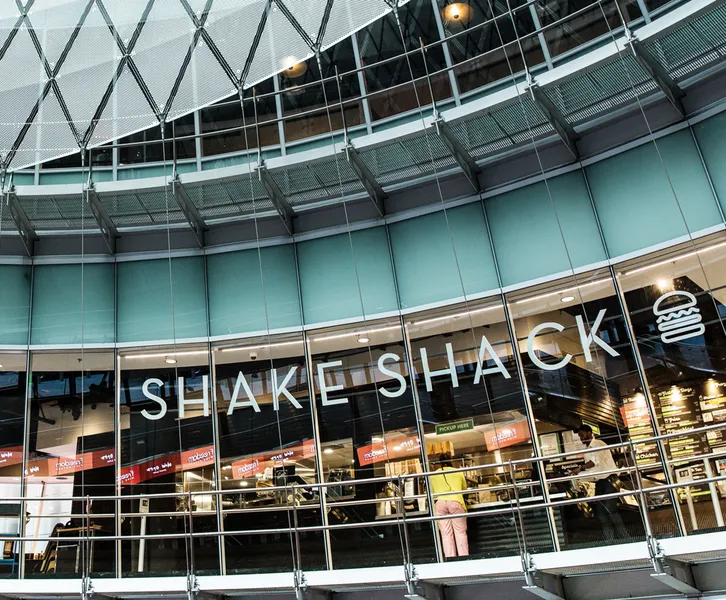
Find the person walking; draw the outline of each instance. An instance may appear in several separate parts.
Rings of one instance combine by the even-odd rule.
[[[467,489],[466,480],[462,472],[448,472],[453,470],[449,456],[442,455],[439,459],[437,469],[440,473],[430,477],[431,490],[435,498],[435,515],[440,516],[461,515],[463,516],[438,520],[439,529],[442,537],[445,558],[452,558],[458,556],[468,556],[469,552],[468,544],[465,500],[461,492]]]
[[[616,474],[617,467],[610,450],[605,442],[594,437],[592,429],[589,425],[581,424],[577,431],[579,437],[585,448],[604,448],[601,450],[585,454],[585,464],[576,472],[588,475],[583,480],[595,481],[595,496],[616,493],[618,491],[610,480],[610,476]],[[618,508],[618,502],[616,498],[594,501],[594,512],[600,523],[606,540],[611,541],[617,538],[621,539],[627,538],[628,534]]]

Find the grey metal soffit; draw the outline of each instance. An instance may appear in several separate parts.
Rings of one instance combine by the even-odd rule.
[[[228,97],[312,56],[316,49],[326,49],[391,11],[391,5],[382,0],[29,0],[0,0],[0,168],[15,170],[94,147],[181,116]]]

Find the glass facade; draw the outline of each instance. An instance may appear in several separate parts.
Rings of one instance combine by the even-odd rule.
[[[260,233],[257,210],[274,213],[277,183],[249,173],[249,196],[225,178],[204,190],[189,186],[198,204],[211,203],[210,222],[217,218],[214,196],[239,196],[252,207],[249,241],[228,248],[224,232],[215,246],[187,249],[169,214],[193,220],[184,187],[137,192],[166,214],[166,223],[147,216],[158,232],[143,251],[89,256],[84,237],[96,223],[86,212],[93,195],[52,199],[81,230],[78,253],[0,258],[0,578],[98,578],[275,573],[427,563],[559,551],[722,530],[726,500],[726,403],[726,184],[723,180],[724,112],[677,126],[546,174],[542,165],[514,185],[446,202],[413,208],[351,225],[342,175],[302,164],[287,171],[282,197],[337,184],[344,223],[283,237]],[[139,163],[157,162],[156,176],[240,164],[243,151],[273,157],[312,148],[332,132],[372,133],[417,115],[424,105],[457,105],[526,71],[528,75],[572,59],[578,47],[596,44],[624,24],[645,21],[647,2],[515,2],[505,7],[478,1],[414,0],[328,49],[241,93],[159,127],[132,133],[116,149],[95,149],[82,164],[113,169],[113,179],[136,178]],[[401,149],[429,158],[438,185],[437,159],[425,133],[427,147]],[[137,204],[119,194],[113,209],[135,214]],[[523,104],[528,130],[504,135],[536,142]],[[72,159],[44,164],[47,170],[79,167]],[[375,162],[396,162],[373,147]],[[459,126],[473,140],[485,134]]]
[[[440,488],[426,475],[447,464],[465,474],[468,557],[516,555],[521,534],[537,552],[645,538],[639,502],[646,502],[651,529],[660,537],[711,531],[722,527],[723,483],[698,483],[722,472],[723,424],[726,412],[722,280],[726,280],[726,237],[718,233],[614,264],[470,300],[448,302],[387,317],[357,318],[350,324],[268,330],[264,335],[227,335],[192,343],[122,345],[114,350],[88,344],[73,350],[2,350],[1,479],[3,497],[25,499],[16,507],[7,499],[2,534],[25,538],[7,548],[1,577],[17,577],[21,556],[24,577],[76,576],[84,559],[94,577],[183,574],[191,563],[198,574],[288,571],[298,564],[314,569],[401,564],[403,546],[417,563],[435,561],[449,555],[432,518],[440,517]],[[605,446],[617,487],[596,485],[576,469],[587,463],[587,448],[577,435],[584,425]],[[586,500],[586,496],[620,493],[613,505]],[[625,492],[642,488],[642,500]]]

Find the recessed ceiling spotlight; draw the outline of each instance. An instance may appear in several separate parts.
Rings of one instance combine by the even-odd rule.
[[[370,340],[367,336],[363,335],[359,337],[357,341],[362,344],[368,343]]]
[[[560,302],[567,303],[572,301],[575,299],[574,296],[565,296],[560,299],[562,301]]]
[[[307,65],[305,62],[301,62],[300,59],[294,56],[288,56],[283,58],[280,62],[284,69],[282,75],[289,78],[296,78],[302,76],[307,70]]]
[[[165,359],[165,363],[168,364],[176,364],[177,362],[177,360],[175,358],[171,357],[166,357]]]
[[[443,19],[449,23],[460,23],[465,24],[469,22],[473,16],[474,10],[470,5],[463,2],[457,2],[455,3],[449,4],[443,8],[442,13]]]

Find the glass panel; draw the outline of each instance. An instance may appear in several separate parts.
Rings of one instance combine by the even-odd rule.
[[[158,126],[120,139],[118,143],[122,144],[119,150],[119,166],[149,162],[159,162],[163,160],[164,150],[161,143],[155,144],[133,145],[140,142],[161,140],[161,130]],[[165,139],[170,140],[194,135],[194,115],[191,113],[165,125]],[[196,157],[194,138],[178,140],[174,147],[168,142],[165,149],[167,161],[171,162],[175,155],[178,160]]]
[[[430,2],[414,2],[399,8],[399,15],[404,33],[405,47],[395,18],[391,14],[377,21],[357,35],[362,65],[374,65],[364,71],[366,88],[373,121],[418,108],[418,101],[423,106],[431,104],[431,97],[422,55],[419,51],[422,42],[428,44],[439,40],[438,31]],[[438,45],[427,50],[426,57],[435,99],[440,100],[451,97],[451,88],[447,73],[436,73],[446,67],[442,47]],[[416,80],[415,91],[411,80],[411,73]],[[407,58],[403,54],[405,49],[412,53]]]
[[[302,324],[294,249],[293,245],[279,245],[255,250],[214,254],[207,257],[208,296],[210,319],[210,334],[214,336],[253,332],[297,326]],[[259,267],[262,260],[262,273]]]
[[[210,492],[216,488],[209,357],[207,345],[162,348],[124,352],[120,357],[121,494],[126,496],[160,494],[178,495],[122,500],[121,535],[158,535],[158,539],[122,541],[121,571],[124,576],[186,574],[193,562],[195,573],[219,573],[218,537],[200,535],[217,531],[216,496]],[[191,531],[197,535],[191,544],[186,536]]]
[[[355,70],[356,66],[350,37],[337,44],[331,49],[321,53],[321,61],[323,69],[323,77],[332,79],[325,84],[325,94],[320,83],[321,75],[316,58],[312,58],[303,63],[299,63],[281,73],[280,78],[281,82],[286,141],[292,141],[308,137],[325,134],[333,131],[342,129],[343,125],[339,103],[341,94],[343,101],[359,97],[360,91],[357,73],[342,77],[340,83],[340,94],[335,80],[336,70],[340,74]],[[345,122],[348,127],[361,124],[364,120],[361,101],[345,103]],[[313,114],[298,118],[289,118],[298,113],[306,113],[313,110]],[[330,113],[326,109],[325,100],[326,96]],[[289,59],[294,62],[293,56]]]
[[[511,294],[507,297],[515,327],[538,438],[543,454],[550,455],[622,443],[653,435],[652,420],[644,396],[627,328],[609,271],[603,270]],[[637,487],[636,461],[647,481],[663,483],[664,478],[657,447],[651,444],[635,446],[635,458],[627,446],[605,449],[596,453],[555,458],[545,464],[551,498],[612,494]],[[565,505],[555,510],[559,513],[561,548],[574,548],[638,540],[645,536],[641,513],[634,496],[592,502],[585,505]],[[651,508],[650,512],[672,529],[674,522],[672,509],[667,502]],[[594,439],[581,441],[577,430],[584,425],[583,436],[594,431]]]
[[[30,306],[31,270],[30,266],[0,265],[0,280],[2,284],[0,288],[0,343],[16,345],[20,344],[24,345],[28,343],[28,337]]]
[[[410,385],[400,321],[374,321],[374,322],[314,332],[309,337],[309,347],[315,371],[315,384],[323,474],[325,481],[340,483],[327,489],[328,520],[331,526],[330,539],[334,567],[342,568],[401,564],[403,542],[397,503],[391,500],[404,496],[403,508],[409,516],[429,515],[424,483],[421,478],[409,478],[401,491],[392,481],[357,485],[358,480],[418,474],[424,471],[422,449]],[[431,561],[435,556],[430,524],[416,523],[407,527],[414,562]],[[360,527],[348,527],[354,523],[367,523]]]
[[[637,4],[637,0],[619,0],[620,8],[616,1],[594,2],[587,0],[560,0],[535,3],[542,27],[546,28],[544,33],[552,58],[596,38],[610,36],[610,32],[618,30],[622,25],[619,9],[627,23],[642,16]]]
[[[721,454],[726,444],[724,431],[720,425],[726,423],[726,400],[722,391],[726,385],[726,338],[723,321],[726,312],[724,292],[726,281],[726,236],[720,234],[699,241],[694,245],[684,245],[622,265],[618,271],[654,406],[659,431],[664,434],[714,425],[716,430],[675,437],[664,444],[675,482],[697,481],[722,469],[721,460],[711,460],[709,454]],[[717,527],[724,508],[724,486],[699,486],[695,484],[679,488],[677,495],[680,502],[684,525],[689,532],[709,531]]]
[[[258,148],[257,131],[255,124],[255,109],[252,99],[254,90],[248,88],[245,92],[245,103],[244,120],[242,116],[242,109],[237,98],[228,99],[216,105],[203,109],[200,114],[202,134],[207,134],[202,137],[202,152],[204,156],[243,151],[248,148]],[[257,118],[260,124],[278,118],[274,95],[274,84],[272,78],[255,85],[254,92],[257,97]],[[279,136],[277,122],[259,126],[259,135],[262,146],[270,146],[279,144]],[[208,134],[233,129],[227,133]],[[246,136],[243,128],[246,124],[247,129]]]
[[[26,546],[26,577],[79,577],[87,570],[97,576],[115,576],[115,541],[102,538],[115,535],[115,502],[111,497],[115,495],[115,398],[114,357],[112,352],[34,353],[31,358],[29,433],[26,450],[26,495],[33,499],[26,504],[26,537],[36,538]]]
[[[26,352],[21,353],[0,353],[0,361],[2,365],[0,373],[0,430],[2,434],[0,441],[0,535],[8,538],[21,537],[23,523],[21,502],[11,499],[21,497],[21,477],[25,428],[24,416],[26,401]],[[0,544],[0,578],[17,578],[19,574],[19,563],[22,550],[20,542],[10,539]]]
[[[579,267],[605,260],[605,252],[585,181],[581,172],[577,171],[547,180],[549,184],[537,183],[486,200],[486,208],[503,287],[569,271],[573,267]],[[523,232],[536,232],[536,235],[523,235]],[[541,247],[546,247],[548,252],[541,252]]]
[[[227,573],[289,571],[293,569],[293,551],[299,541],[303,569],[324,569],[326,564],[322,531],[300,533],[299,539],[286,533],[244,534],[248,530],[285,529],[295,522],[301,527],[320,527],[322,523],[321,499],[318,489],[310,486],[318,482],[312,410],[303,338],[300,334],[287,337],[277,337],[269,344],[266,338],[252,338],[233,346],[217,348],[215,353],[216,393],[222,480],[223,524],[225,532],[238,532],[224,536]]]
[[[378,314],[397,310],[397,304],[395,286],[385,228],[379,227],[302,242],[297,245],[301,292],[305,323],[324,323],[346,318]]]
[[[469,556],[480,558],[519,554],[522,533],[515,512],[517,505],[542,501],[542,489],[539,469],[525,461],[533,455],[532,430],[529,423],[502,303],[498,298],[457,306],[408,317],[406,327],[410,341],[416,391],[420,402],[426,449],[431,469],[466,469],[458,482],[432,480],[431,488],[436,500],[436,512],[440,515],[452,514],[458,501],[468,513],[466,537],[440,528],[445,557],[462,555],[463,537],[467,543]],[[523,516],[528,546],[536,552],[553,550],[551,522],[556,516],[539,509],[526,511]],[[524,459],[512,470],[502,462]],[[453,487],[453,491],[467,491],[452,498],[444,493]],[[517,485],[517,493],[512,486],[512,473]],[[507,513],[488,513],[509,508]]]
[[[33,297],[33,310],[31,340],[31,344],[51,344],[108,343],[114,341],[115,331],[114,305],[115,271],[114,264],[69,265],[39,265],[34,268]]]
[[[409,308],[462,297],[462,286],[467,295],[475,294],[498,288],[497,274],[481,204],[477,202],[461,207],[402,221],[389,225],[401,307]]]
[[[658,150],[651,142],[588,166],[586,172],[607,245],[613,258],[722,223],[721,215],[692,137],[688,131],[681,131],[658,140]]]
[[[528,5],[517,7],[511,6],[513,13],[509,13],[511,3],[503,4],[492,3],[487,0],[465,0],[461,2],[449,0],[438,0],[450,51],[460,91],[466,92],[493,82],[510,77],[512,72],[516,73],[524,70],[521,53],[517,41],[519,37],[527,65],[531,68],[545,61],[538,37],[534,34],[535,26]]]
[[[208,328],[205,286],[204,258],[200,257],[180,257],[171,260],[171,270],[168,259],[127,262],[118,263],[118,293],[117,322],[119,342],[131,342],[206,337]]]

